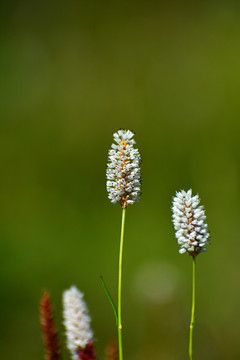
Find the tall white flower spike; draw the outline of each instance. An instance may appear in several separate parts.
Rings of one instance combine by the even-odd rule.
[[[130,204],[132,204],[138,200],[139,202],[141,181],[140,164],[141,158],[138,149],[134,149],[135,142],[133,139],[134,133],[129,130],[120,130],[113,134],[115,143],[111,147],[108,154],[109,163],[107,165],[106,175],[107,179],[106,187],[109,194],[108,197],[113,204],[119,202],[124,209]]]
[[[64,291],[63,296],[63,311],[64,323],[66,330],[67,342],[67,346],[70,351],[72,356],[72,360],[79,360],[79,350],[85,349],[88,344],[92,344],[93,337],[93,333],[90,327],[90,323],[91,319],[88,314],[88,310],[86,305],[83,299],[83,295],[74,285],[68,290]]]
[[[192,197],[192,191],[191,189],[186,192],[182,190],[180,192],[176,192],[176,195],[173,199],[173,204],[172,208],[173,214],[173,224],[176,231],[175,234],[177,241],[180,246],[179,254],[187,252],[194,257],[201,252],[206,250],[205,246],[208,244],[209,235],[208,228],[206,221],[205,211],[203,210],[203,206],[199,206],[200,200],[198,195]]]

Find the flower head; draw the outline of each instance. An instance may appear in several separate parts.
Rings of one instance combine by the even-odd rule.
[[[208,244],[209,235],[208,231],[208,227],[206,221],[205,211],[203,210],[203,206],[199,206],[200,200],[198,195],[192,197],[192,191],[191,189],[186,192],[182,190],[180,192],[176,192],[176,195],[173,199],[173,204],[172,208],[173,214],[173,221],[174,227],[176,231],[175,234],[177,241],[180,246],[179,254],[187,252],[194,257],[199,253],[206,250],[205,246]]]
[[[95,357],[95,351],[93,347],[93,333],[90,327],[90,323],[91,319],[88,314],[88,310],[86,305],[83,299],[83,295],[74,285],[68,290],[63,293],[63,308],[64,324],[66,329],[67,343],[67,347],[71,352],[73,360],[85,359],[89,360],[93,360]]]
[[[140,166],[141,158],[138,149],[134,149],[135,142],[133,139],[134,133],[129,130],[120,130],[113,134],[115,143],[111,147],[108,158],[109,160],[106,173],[107,179],[106,187],[109,194],[108,197],[113,204],[119,202],[124,209],[130,204],[132,204],[138,200],[139,202],[141,181]]]
[[[60,360],[61,358],[60,354],[61,352],[58,340],[58,332],[54,324],[53,310],[52,307],[50,299],[50,294],[46,291],[45,291],[41,299],[40,304],[40,320],[46,354],[45,356],[45,360]]]

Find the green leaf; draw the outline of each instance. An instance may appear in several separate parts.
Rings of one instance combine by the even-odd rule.
[[[116,307],[108,290],[103,279],[103,277],[101,274],[100,277],[103,287],[108,298],[112,306],[116,320],[116,324],[118,325],[118,313]]]

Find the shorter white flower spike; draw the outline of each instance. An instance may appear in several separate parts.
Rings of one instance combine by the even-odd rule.
[[[138,150],[133,147],[135,143],[133,139],[134,133],[129,130],[120,130],[113,134],[115,143],[111,147],[108,154],[109,163],[107,165],[106,175],[107,179],[106,187],[109,194],[108,197],[113,204],[119,202],[124,209],[130,204],[133,204],[134,202],[139,201],[141,183],[140,164],[141,158]]]
[[[68,290],[64,291],[63,296],[63,311],[64,323],[66,330],[67,342],[67,346],[70,351],[72,356],[72,360],[79,360],[78,350],[80,348],[84,349],[93,339],[93,333],[90,327],[90,323],[91,319],[88,314],[88,310],[86,305],[83,299],[83,295],[74,285]]]
[[[176,231],[175,234],[177,241],[180,246],[179,254],[187,252],[194,257],[199,253],[206,250],[205,246],[208,244],[209,235],[208,228],[206,221],[205,211],[203,210],[203,206],[199,206],[200,200],[198,195],[192,197],[192,191],[191,189],[186,192],[182,189],[180,192],[176,192],[176,195],[173,199],[173,204],[172,208],[173,214],[173,224]]]

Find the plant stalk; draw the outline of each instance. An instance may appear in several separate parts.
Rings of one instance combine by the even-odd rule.
[[[122,266],[123,248],[124,232],[125,224],[125,220],[126,208],[122,208],[122,216],[121,231],[120,242],[119,261],[119,267],[118,286],[118,333],[119,353],[119,360],[123,360],[122,338],[122,321],[121,306],[122,286]]]
[[[192,360],[193,360],[193,331],[195,319],[195,291],[196,273],[196,258],[197,257],[193,256],[193,260],[192,279],[192,301],[191,320],[190,325],[189,344],[189,359]]]

